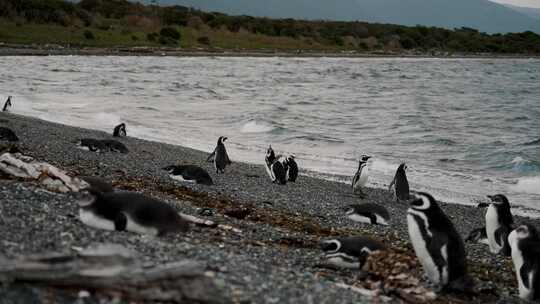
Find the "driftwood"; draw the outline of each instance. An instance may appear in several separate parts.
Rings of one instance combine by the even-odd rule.
[[[85,181],[69,176],[63,171],[47,163],[34,161],[31,157],[25,156],[18,153],[13,154],[9,153],[0,154],[0,171],[13,177],[36,180],[45,186],[48,190],[62,193],[71,192],[77,192],[81,189],[87,187],[88,185]]]
[[[136,261],[127,249],[117,245],[102,245],[93,249],[80,251],[76,254],[52,254],[37,256],[31,256],[16,260],[0,259],[0,282],[11,284],[28,283],[44,286],[60,288],[75,288],[93,291],[99,294],[121,294],[123,299],[135,301],[153,301],[211,303],[230,303],[231,301],[225,298],[222,292],[215,282],[212,274],[207,272],[204,264],[196,261],[188,260],[166,264],[150,268],[144,268]]]

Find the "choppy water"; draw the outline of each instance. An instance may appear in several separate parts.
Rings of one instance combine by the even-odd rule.
[[[499,192],[508,194],[512,203],[540,210],[540,59],[369,59],[315,58],[196,58],[148,57],[0,57],[0,97],[14,95],[14,112],[72,125],[110,131],[114,125],[122,121],[127,122],[129,135],[154,140],[178,144],[208,151],[212,149],[218,136],[227,134],[233,160],[263,163],[265,149],[270,142],[277,151],[295,153],[301,166],[324,177],[347,181],[355,171],[359,154],[366,153],[376,156],[370,164],[372,185],[382,187],[389,183],[398,164],[404,160],[410,167],[408,175],[414,189],[431,191],[437,198],[469,205],[485,195]]]

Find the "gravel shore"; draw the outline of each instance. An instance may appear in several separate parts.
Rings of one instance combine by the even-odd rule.
[[[380,189],[366,189],[366,198],[353,196],[349,185],[309,177],[301,175],[296,183],[289,183],[285,186],[275,185],[270,182],[262,165],[265,156],[261,154],[261,165],[252,165],[234,161],[224,175],[216,175],[211,164],[205,161],[208,153],[187,148],[128,137],[120,139],[130,150],[129,154],[111,153],[100,154],[77,149],[74,142],[83,137],[110,139],[111,135],[98,131],[76,128],[12,114],[0,113],[0,126],[12,128],[20,139],[18,147],[25,154],[58,167],[74,175],[99,176],[111,181],[119,189],[138,191],[161,199],[171,204],[180,211],[206,218],[241,229],[242,233],[195,227],[188,234],[155,238],[124,232],[111,232],[93,229],[82,224],[78,218],[78,209],[72,194],[57,194],[46,191],[35,183],[0,178],[0,257],[13,258],[23,255],[51,252],[69,252],[74,247],[83,247],[102,242],[121,244],[135,252],[138,258],[150,264],[157,264],[185,259],[193,259],[205,262],[208,268],[216,272],[217,279],[227,291],[224,295],[234,302],[273,303],[370,303],[370,299],[356,292],[338,287],[336,283],[344,282],[351,285],[357,278],[357,274],[349,271],[332,271],[317,267],[322,255],[316,244],[319,240],[335,236],[368,235],[412,253],[408,238],[405,213],[408,206],[395,203],[390,192]],[[486,245],[466,244],[471,273],[481,292],[472,298],[456,295],[440,295],[436,301],[440,303],[459,303],[463,302],[488,303],[499,301],[506,303],[517,302],[517,288],[510,259],[490,254]],[[38,286],[0,286],[0,303],[18,303],[15,298],[23,294],[33,303],[45,303],[44,297],[53,298],[56,302],[71,303],[76,299],[77,293]],[[354,223],[344,217],[344,207],[358,202],[373,202],[386,206],[391,214],[391,226],[373,226]],[[195,164],[207,169],[214,181],[214,186],[183,184],[171,180],[161,168],[176,163]],[[441,203],[442,208],[450,217],[464,238],[473,229],[484,225],[484,210],[466,206]],[[246,209],[248,214],[243,220],[227,216],[231,209]],[[96,292],[86,299],[87,303],[98,303],[107,297]],[[517,223],[532,220],[516,217]]]

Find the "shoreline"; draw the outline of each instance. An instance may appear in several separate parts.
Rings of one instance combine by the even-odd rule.
[[[471,54],[463,53],[451,54],[401,53],[392,53],[378,52],[364,53],[353,51],[329,52],[314,50],[285,51],[277,50],[240,50],[218,49],[191,49],[169,48],[143,47],[119,47],[105,48],[93,47],[73,48],[65,47],[58,45],[20,45],[6,44],[0,42],[0,56],[144,56],[197,57],[279,57],[318,58],[322,57],[337,58],[420,58],[447,59],[540,59],[540,55],[508,54]]]
[[[327,272],[325,276],[317,275],[321,270],[314,266],[322,254],[316,245],[319,240],[334,236],[361,234],[379,239],[398,248],[410,251],[405,214],[407,206],[393,202],[389,190],[366,188],[366,199],[361,199],[350,194],[350,187],[345,184],[302,175],[297,182],[282,186],[271,184],[262,165],[235,162],[225,175],[216,176],[206,158],[207,153],[184,147],[129,137],[120,139],[131,151],[127,154],[104,153],[97,154],[75,148],[73,141],[81,137],[112,138],[104,132],[58,124],[31,117],[1,113],[0,125],[13,129],[20,138],[18,145],[24,154],[49,163],[73,174],[99,176],[111,181],[119,189],[142,192],[169,202],[182,212],[197,215],[204,209],[209,209],[211,214],[208,218],[240,229],[242,234],[222,233],[196,228],[186,236],[168,236],[164,239],[150,240],[133,234],[101,231],[86,227],[78,221],[76,206],[71,195],[46,193],[32,182],[23,182],[4,178],[0,179],[0,215],[4,222],[5,247],[0,246],[0,256],[15,257],[22,255],[67,250],[74,246],[81,247],[103,241],[126,244],[144,258],[155,263],[186,258],[195,258],[218,270],[216,275],[225,282],[231,295],[240,289],[241,300],[274,299],[284,303],[306,302],[310,299],[322,303],[371,302],[366,297],[352,291],[336,288],[334,283],[355,281],[355,276],[346,271]],[[468,243],[466,247],[472,275],[485,292],[474,299],[479,303],[489,303],[498,299],[518,303],[516,295],[517,291],[511,260],[490,254],[486,245]],[[374,202],[385,206],[391,214],[391,225],[387,227],[358,224],[345,219],[343,207],[360,202]],[[184,185],[174,182],[159,168],[178,162],[196,164],[208,170],[215,182],[216,186]],[[469,206],[441,203],[441,207],[452,220],[463,238],[473,229],[484,225],[484,210]],[[247,208],[252,213],[241,220],[226,215],[230,208]],[[463,302],[469,301],[459,296],[440,295],[436,303]],[[530,222],[531,220],[515,216],[516,222]],[[73,234],[73,238],[66,238],[63,233]],[[0,295],[5,294],[5,288],[0,288]]]

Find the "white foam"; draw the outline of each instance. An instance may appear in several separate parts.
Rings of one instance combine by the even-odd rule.
[[[510,185],[510,190],[517,192],[531,194],[540,194],[540,177],[536,176],[538,177],[527,177],[519,178],[516,184],[511,186]]]
[[[270,132],[276,128],[266,123],[258,122],[254,120],[253,120],[248,122],[242,126],[241,131],[243,133],[265,133]]]

